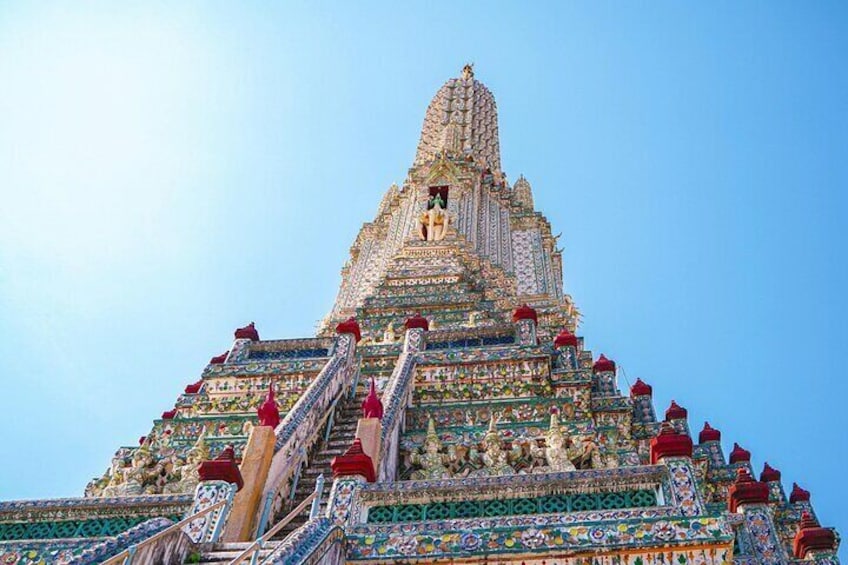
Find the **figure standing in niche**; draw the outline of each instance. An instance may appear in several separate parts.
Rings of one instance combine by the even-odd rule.
[[[429,209],[420,216],[419,221],[420,235],[422,240],[429,241],[440,241],[444,239],[449,221],[449,217],[444,207],[445,203],[440,194],[437,193],[429,202],[433,205]]]

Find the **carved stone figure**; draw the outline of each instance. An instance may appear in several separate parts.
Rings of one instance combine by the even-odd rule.
[[[165,485],[163,490],[167,493],[189,493],[193,492],[200,481],[198,469],[201,462],[209,458],[209,450],[205,440],[205,429],[199,436],[194,446],[188,451],[183,464],[174,466],[172,477],[176,480]]]
[[[449,217],[447,212],[444,208],[444,202],[438,193],[431,199],[433,206],[419,217],[420,233],[421,239],[427,241],[440,241],[444,239],[449,221]]]
[[[496,422],[493,414],[490,421],[488,430],[484,438],[484,446],[485,450],[481,457],[484,467],[472,474],[494,476],[498,475],[513,474],[514,471],[508,462],[508,452],[503,449],[503,443],[496,427]]]
[[[576,469],[569,457],[567,446],[567,439],[564,435],[558,423],[558,414],[555,412],[551,414],[549,430],[546,435],[546,440],[545,457],[549,468],[553,471],[572,471]]]
[[[426,479],[441,479],[450,477],[450,473],[445,465],[448,459],[444,454],[440,453],[442,445],[436,433],[434,420],[431,418],[428,423],[428,429],[422,453],[414,452],[411,455],[411,460],[413,464],[420,465],[421,469],[412,473],[411,478],[415,480]]]

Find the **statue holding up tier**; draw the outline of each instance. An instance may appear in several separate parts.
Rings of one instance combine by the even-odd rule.
[[[484,467],[476,471],[471,475],[493,476],[511,474],[515,473],[508,461],[508,452],[503,449],[503,444],[499,433],[496,428],[496,423],[494,415],[492,415],[487,433],[484,437],[484,446],[485,450],[482,454],[482,460]]]
[[[172,476],[178,479],[174,482],[168,483],[164,488],[164,493],[192,493],[200,481],[199,468],[201,462],[209,459],[209,450],[205,440],[206,433],[204,429],[199,436],[195,444],[187,453],[183,464],[175,465]]]
[[[411,460],[413,464],[420,465],[421,469],[412,473],[411,478],[415,480],[440,479],[449,478],[450,474],[445,464],[448,459],[446,455],[440,453],[442,445],[436,433],[434,420],[429,418],[427,435],[424,444],[422,453],[414,452],[411,455]]]
[[[550,470],[557,472],[572,471],[577,470],[569,457],[567,446],[567,439],[564,435],[559,425],[557,412],[553,412],[551,415],[549,430],[546,435],[545,459]]]
[[[389,344],[394,343],[397,339],[396,332],[395,334],[394,326],[392,322],[390,322],[387,327],[383,334],[382,343],[386,343]]]
[[[437,194],[431,198],[432,207],[419,216],[419,233],[422,240],[429,241],[441,241],[445,237],[449,219],[447,212],[444,207],[445,203],[440,194]]]

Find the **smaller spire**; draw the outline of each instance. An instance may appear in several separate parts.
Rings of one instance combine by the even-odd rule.
[[[599,358],[595,362],[593,366],[593,373],[608,372],[615,372],[616,368],[615,362],[609,359],[602,353]]]
[[[720,441],[721,437],[721,432],[717,429],[711,427],[709,423],[705,421],[704,426],[699,435],[699,443],[701,444],[705,443],[709,441]]]
[[[832,529],[820,527],[818,520],[808,512],[803,511],[799,525],[799,529],[793,540],[793,555],[798,559],[805,559],[809,551],[833,551],[836,546],[836,537]]]
[[[760,481],[765,482],[769,482],[780,481],[781,477],[780,471],[772,467],[766,462],[764,466],[763,470],[760,475]]]
[[[644,382],[638,377],[635,382],[631,387],[630,391],[631,397],[644,396],[652,396],[652,387]]]
[[[810,498],[810,492],[800,487],[797,483],[793,483],[793,488],[790,495],[790,503],[803,502],[809,502]]]
[[[556,337],[554,341],[554,345],[556,348],[569,346],[576,347],[578,344],[578,340],[575,334],[571,333],[567,328],[563,328]]]
[[[729,459],[731,464],[742,462],[749,462],[751,458],[751,452],[741,447],[738,443],[734,443],[734,447],[730,454]]]
[[[688,411],[683,407],[677,404],[675,400],[672,400],[670,405],[665,414],[665,419],[668,421],[679,419],[686,419],[688,415]]]

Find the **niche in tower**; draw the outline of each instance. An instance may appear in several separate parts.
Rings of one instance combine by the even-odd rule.
[[[447,209],[448,199],[449,186],[445,185],[441,186],[433,186],[429,187],[429,195],[427,207],[428,210],[433,208],[435,204],[435,197],[438,195],[442,202],[441,204],[442,208]]]

